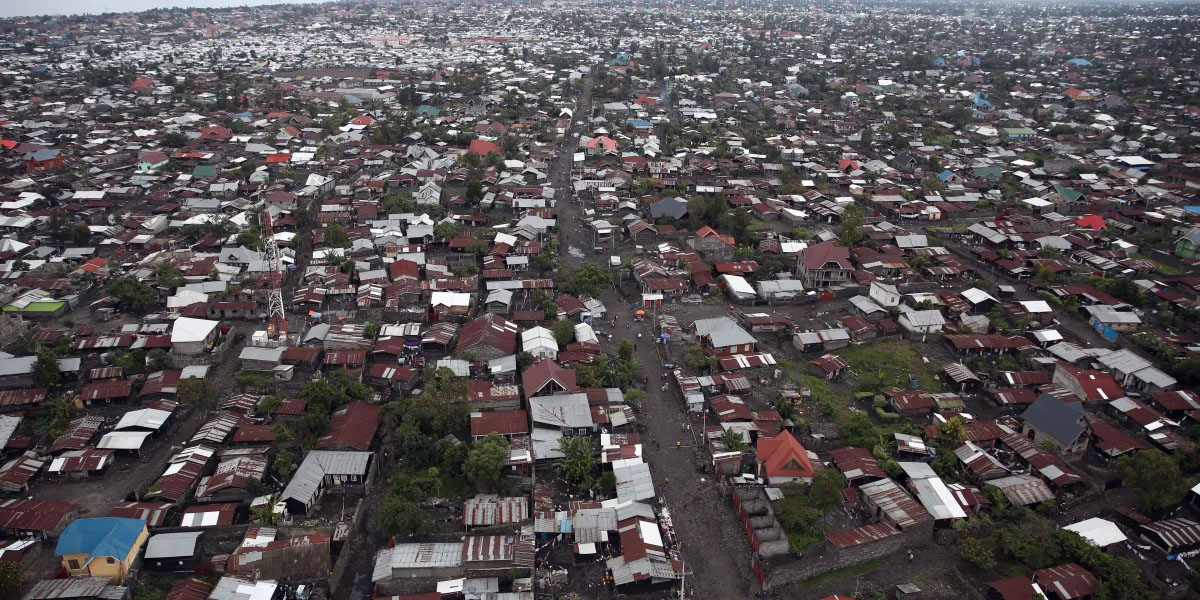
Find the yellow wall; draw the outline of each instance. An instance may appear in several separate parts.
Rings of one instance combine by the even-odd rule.
[[[89,555],[85,553],[66,555],[62,556],[62,565],[71,576],[81,576],[106,577],[116,584],[120,584],[128,573],[149,536],[148,530],[144,527],[137,540],[126,557],[122,560],[114,556],[111,565],[109,561],[109,557],[97,556],[87,563]],[[70,562],[73,558],[81,568],[78,569],[70,569]]]

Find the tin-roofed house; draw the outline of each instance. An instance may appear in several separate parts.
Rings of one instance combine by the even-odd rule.
[[[328,492],[341,490],[348,486],[361,486],[365,480],[373,453],[369,452],[314,450],[309,452],[288,483],[281,496],[281,501],[285,502],[288,514],[299,515],[307,514],[308,510],[319,503],[321,498]]]

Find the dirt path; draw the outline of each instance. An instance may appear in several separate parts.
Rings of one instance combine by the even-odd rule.
[[[592,109],[592,89],[594,84],[596,68],[594,64],[581,89],[570,128],[565,133],[557,148],[557,156],[551,165],[550,180],[556,191],[556,203],[559,230],[559,257],[561,264],[571,268],[577,268],[586,262],[585,255],[592,255],[592,243],[586,230],[581,206],[574,194],[572,171],[574,166],[573,155],[578,149],[578,137],[588,130]]]
[[[726,599],[754,596],[750,570],[751,547],[729,503],[721,498],[711,474],[699,472],[696,464],[707,459],[707,451],[695,443],[700,437],[699,424],[689,425],[681,401],[673,392],[661,392],[663,362],[654,347],[648,322],[633,323],[629,304],[610,289],[602,297],[603,302],[618,319],[618,326],[607,344],[612,352],[625,340],[636,341],[636,355],[645,377],[649,378],[648,395],[638,419],[645,429],[642,434],[646,462],[650,464],[656,487],[670,510],[688,573],[687,588],[701,599]]]

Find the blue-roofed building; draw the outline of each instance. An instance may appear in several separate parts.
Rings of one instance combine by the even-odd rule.
[[[933,58],[932,64],[936,67],[942,67],[946,66],[946,62],[945,58],[941,57]]]
[[[651,129],[653,126],[651,122],[645,120],[639,119],[628,119],[626,122],[627,124],[635,129]]]
[[[1073,58],[1066,61],[1067,64],[1075,66],[1091,66],[1092,64],[1088,60],[1081,58]]]
[[[116,584],[121,584],[127,576],[139,553],[149,537],[146,522],[140,519],[106,517],[75,520],[59,536],[55,552],[61,558],[63,567],[70,576],[104,577]]]
[[[981,109],[991,109],[993,106],[984,93],[980,92],[975,92],[972,101],[975,107]]]

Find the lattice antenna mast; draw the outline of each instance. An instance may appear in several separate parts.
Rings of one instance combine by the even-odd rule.
[[[272,338],[277,339],[286,344],[288,339],[287,330],[287,321],[282,294],[281,283],[282,278],[278,244],[274,238],[270,212],[264,208],[261,214],[261,228],[265,238],[264,259],[267,264],[268,306],[268,333]]]

